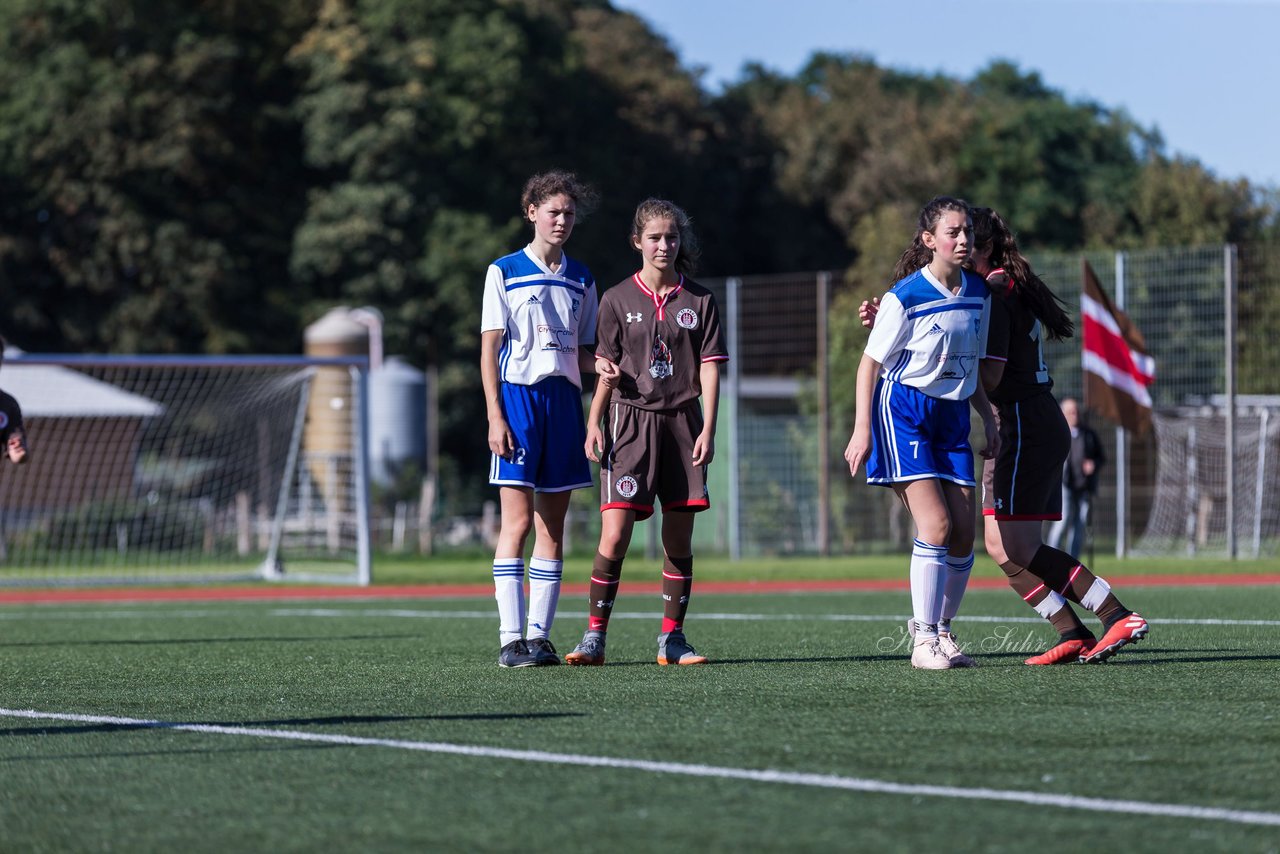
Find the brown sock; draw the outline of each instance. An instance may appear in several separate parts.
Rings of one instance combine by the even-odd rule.
[[[589,590],[589,631],[606,632],[622,570],[623,559],[609,559],[598,553],[594,557]]]
[[[1042,579],[1037,577],[1029,570],[1011,561],[1007,561],[1000,565],[1014,591],[1035,610],[1047,619],[1064,639],[1080,639],[1093,636],[1076,615],[1060,594],[1055,593]]]
[[[1029,567],[1032,572],[1044,579],[1047,584],[1071,601],[1082,605],[1095,613],[1107,628],[1130,613],[1111,592],[1110,586],[1071,555],[1043,544],[1037,551]]]
[[[687,611],[693,576],[693,556],[676,558],[668,556],[664,561],[662,587],[662,595],[664,602],[664,612],[662,626],[663,633],[681,629]]]

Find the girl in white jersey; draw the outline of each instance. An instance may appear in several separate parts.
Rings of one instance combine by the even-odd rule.
[[[892,488],[911,514],[916,528],[910,568],[914,640],[911,662],[920,669],[944,669],[975,664],[960,650],[950,629],[972,567],[975,532],[974,465],[969,439],[969,402],[982,418],[986,434],[984,457],[995,452],[999,440],[992,412],[978,377],[978,360],[984,353],[990,294],[983,279],[962,269],[973,242],[968,204],[952,197],[937,197],[922,209],[915,239],[897,263],[894,288],[884,297],[857,374],[855,428],[844,454],[853,476],[865,462],[868,482]]]
[[[559,659],[549,639],[562,579],[564,521],[572,490],[593,484],[584,451],[585,431],[581,401],[582,372],[595,370],[592,352],[598,303],[595,282],[585,266],[564,254],[563,247],[573,230],[579,207],[589,207],[596,193],[569,173],[555,171],[533,176],[522,192],[522,210],[533,226],[533,240],[523,249],[492,262],[487,271],[482,310],[481,372],[486,402],[491,460],[490,483],[499,487],[502,520],[492,569],[500,620],[500,667],[520,667],[559,664]],[[530,595],[527,638],[525,633],[524,550],[530,529],[535,530],[534,552],[529,564]]]

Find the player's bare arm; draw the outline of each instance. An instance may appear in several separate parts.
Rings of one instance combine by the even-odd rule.
[[[504,333],[502,330],[487,330],[482,333],[481,346],[481,371],[485,400],[488,425],[488,446],[492,453],[504,458],[510,458],[514,451],[514,441],[502,405],[500,387],[499,360],[498,358]]]
[[[876,359],[864,354],[858,368],[856,383],[856,406],[854,429],[843,456],[848,461],[851,476],[856,476],[858,470],[869,456],[871,445],[871,403],[876,377],[879,373],[881,365]]]
[[[620,368],[614,363],[607,359],[595,356],[592,368],[599,378],[599,382],[610,389],[616,388],[620,375]]]
[[[611,388],[616,387],[619,371],[616,365],[605,359],[598,358],[588,348],[579,348],[578,355],[578,364],[581,374],[596,373],[600,381]]]
[[[701,432],[694,442],[692,461],[694,465],[708,465],[714,457],[714,438],[718,413],[718,405],[720,378],[718,361],[702,362],[699,370],[702,393],[702,401],[704,424]]]
[[[1006,361],[1001,359],[987,358],[981,360],[979,364],[980,389],[989,393],[997,388],[1003,377]]]
[[[986,442],[985,447],[979,451],[979,455],[985,459],[995,458],[999,452],[1000,444],[1000,436],[993,409],[984,387],[984,383],[980,382],[976,387],[974,393],[970,398],[971,405],[982,419]],[[988,359],[980,361],[980,372],[987,363],[995,360]],[[1003,371],[1003,362],[1000,361],[1001,371]]]
[[[600,462],[602,457],[604,441],[601,425],[611,398],[613,389],[603,381],[598,383],[592,399],[587,421],[586,441],[584,445],[584,450],[588,459],[593,462]],[[597,359],[597,363],[608,360]]]

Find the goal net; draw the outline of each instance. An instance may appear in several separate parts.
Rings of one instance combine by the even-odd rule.
[[[1245,558],[1280,554],[1280,503],[1276,499],[1276,484],[1280,482],[1280,399],[1274,399],[1274,404],[1240,405],[1236,418],[1233,459],[1227,457],[1227,421],[1224,411],[1217,406],[1168,408],[1154,413],[1157,451],[1156,485],[1147,527],[1135,550],[1135,554],[1224,556],[1229,552],[1227,506],[1233,507],[1236,553]],[[1234,495],[1228,495],[1227,466],[1234,466]]]
[[[22,408],[30,451],[28,463],[16,467],[0,454],[0,585],[190,582],[253,578],[367,583],[369,579],[366,370],[363,358],[247,357],[57,356],[26,354],[10,349],[0,372],[0,388],[14,396]]]

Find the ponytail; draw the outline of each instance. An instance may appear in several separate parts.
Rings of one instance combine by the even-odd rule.
[[[1063,301],[1040,279],[1018,247],[1014,234],[1000,215],[991,208],[973,208],[972,213],[974,228],[974,247],[991,244],[990,262],[993,267],[1002,268],[1011,280],[1010,288],[1042,325],[1050,340],[1062,340],[1072,337],[1074,330],[1073,322],[1065,310]]]

